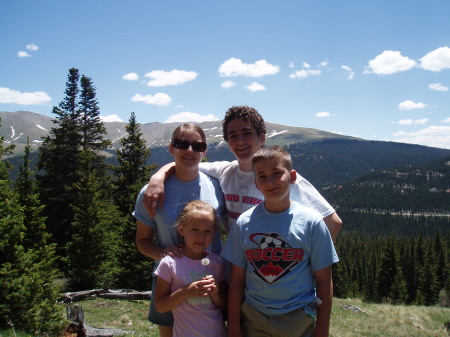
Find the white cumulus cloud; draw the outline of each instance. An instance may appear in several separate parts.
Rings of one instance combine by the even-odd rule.
[[[381,75],[387,75],[392,74],[403,71],[407,71],[416,66],[416,61],[409,58],[401,55],[401,52],[397,51],[387,50],[377,56],[373,59],[369,61],[369,64],[364,72],[366,74],[374,73]]]
[[[424,119],[419,119],[414,121],[414,124],[419,125],[425,125],[428,121],[430,119],[426,118],[422,118]]]
[[[414,119],[403,119],[397,122],[399,123],[397,124],[405,126],[410,125],[412,125],[414,121],[412,120]]]
[[[441,83],[432,83],[431,84],[430,83],[428,87],[430,90],[437,91],[448,91],[448,87],[445,86]]]
[[[165,123],[182,122],[194,122],[198,123],[206,121],[216,121],[220,119],[211,114],[205,115],[201,115],[197,113],[187,112],[181,112],[181,113],[169,116]]]
[[[304,79],[313,76],[319,76],[321,75],[321,71],[320,70],[306,69],[301,69],[303,70],[298,70],[290,74],[289,76],[291,79],[295,79],[297,78]]]
[[[450,149],[450,126],[430,126],[426,128],[415,132],[410,132],[400,131],[393,134],[394,137],[396,137],[396,141],[400,142],[417,144],[435,147],[441,148],[445,148]]]
[[[402,102],[398,105],[399,110],[406,110],[421,109],[425,108],[429,105],[427,105],[423,103],[417,103],[411,100],[407,100]]]
[[[428,70],[436,72],[440,71],[444,69],[450,68],[450,47],[440,47],[430,52],[420,59],[420,64],[422,68]]]
[[[230,58],[220,65],[218,70],[221,77],[234,77],[239,76],[256,77],[260,77],[268,75],[273,75],[278,73],[280,69],[279,66],[275,66],[270,64],[265,60],[259,60],[252,64],[248,64],[244,63],[239,59],[234,58]]]
[[[146,95],[136,94],[130,99],[134,102],[142,102],[148,104],[160,106],[167,106],[171,103],[171,99],[172,100],[170,96],[164,93],[158,93],[154,95]]]
[[[187,82],[195,79],[198,75],[195,71],[191,71],[177,70],[175,69],[170,71],[157,70],[149,72],[144,76],[151,79],[146,85],[154,87],[160,87],[174,85],[174,86],[183,84]]]
[[[137,81],[139,80],[139,76],[138,74],[134,72],[129,72],[131,73],[128,73],[122,76],[122,79],[128,81]]]
[[[405,126],[412,125],[423,125],[427,123],[428,122],[428,118],[424,118],[424,119],[415,120],[411,119],[403,119],[398,121],[398,124],[401,125]]]
[[[236,85],[237,84],[232,81],[228,80],[224,82],[221,85],[222,87],[227,89],[232,87]]]
[[[22,58],[31,57],[31,55],[25,51],[19,51],[17,54],[18,57]]]
[[[19,51],[17,54],[17,56],[20,58],[24,58],[31,57],[33,56],[26,51]],[[39,47],[37,45],[33,44],[28,44],[26,47],[26,49],[31,51],[35,51],[39,50]]]
[[[266,88],[265,86],[261,84],[256,82],[252,82],[251,84],[245,87],[248,90],[252,92],[262,91],[266,90]]]
[[[113,114],[105,116],[100,116],[100,118],[102,121],[106,123],[111,122],[123,122],[123,120],[116,114]]]
[[[342,65],[341,68],[342,69],[346,71],[347,73],[347,78],[348,80],[352,80],[354,77],[354,71],[350,67],[346,65]]]
[[[22,92],[7,88],[3,87],[0,87],[0,103],[10,103],[22,105],[42,105],[51,101],[50,96],[46,93],[41,91],[31,92]]]
[[[316,117],[319,118],[324,118],[329,117],[332,115],[328,112],[318,112],[317,114],[316,112]]]
[[[26,47],[26,49],[33,51],[35,51],[39,50],[39,47],[37,45],[33,44],[28,44]]]
[[[442,122],[446,123],[450,123],[450,117],[446,119]]]

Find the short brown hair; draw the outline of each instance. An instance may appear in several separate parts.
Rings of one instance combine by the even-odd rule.
[[[285,149],[279,146],[268,146],[270,147],[265,147],[257,151],[252,157],[252,164],[253,170],[256,163],[261,160],[272,159],[276,159],[282,162],[285,168],[290,172],[293,168],[291,156]]]
[[[192,131],[196,132],[200,135],[203,142],[206,142],[206,136],[202,128],[196,124],[194,123],[189,122],[178,126],[173,132],[172,137],[172,141],[177,138],[180,138],[180,136],[183,132],[188,131]]]
[[[248,106],[245,105],[241,106],[234,106],[228,109],[224,118],[222,122],[223,136],[224,140],[228,142],[228,133],[227,135],[228,128],[228,124],[235,119],[242,119],[246,121],[250,121],[256,131],[258,136],[262,134],[266,134],[266,128],[264,120],[257,110]]]

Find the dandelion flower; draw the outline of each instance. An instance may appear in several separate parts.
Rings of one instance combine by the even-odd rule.
[[[205,278],[207,274],[207,266],[209,265],[210,261],[208,258],[203,258],[201,261],[202,265],[206,266],[205,267]]]

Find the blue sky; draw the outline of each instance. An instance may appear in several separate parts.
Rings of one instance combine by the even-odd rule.
[[[0,0],[0,111],[26,110],[52,116],[52,107],[63,99],[68,69],[74,67],[94,81],[102,117],[107,121],[115,120],[128,121],[131,111],[135,112],[139,123],[181,121],[221,120],[229,106],[245,104],[255,107],[267,121],[288,125],[314,128],[366,139],[407,142],[450,149],[450,0],[403,1],[333,0],[321,1],[285,0],[272,1],[266,0],[166,0],[162,1],[140,0],[119,1],[83,0]]]

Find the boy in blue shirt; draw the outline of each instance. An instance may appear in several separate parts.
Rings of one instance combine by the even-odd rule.
[[[228,334],[233,337],[246,336],[328,336],[332,302],[332,286],[331,267],[338,259],[330,234],[320,214],[290,199],[290,185],[296,181],[296,173],[293,169],[290,155],[283,148],[275,146],[261,149],[253,155],[252,162],[256,186],[264,196],[264,202],[242,214],[231,231],[221,255],[232,264],[228,301]],[[317,308],[317,321],[314,312],[311,313],[311,303],[322,303]]]

